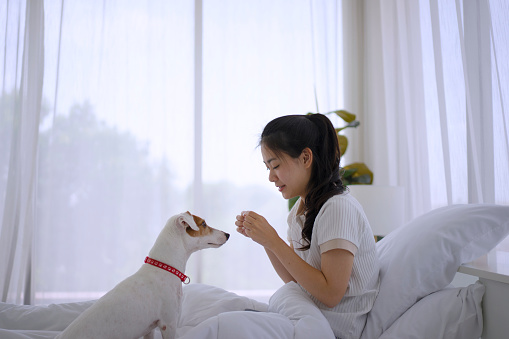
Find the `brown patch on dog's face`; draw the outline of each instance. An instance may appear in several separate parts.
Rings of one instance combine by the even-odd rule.
[[[197,237],[204,236],[211,233],[212,229],[206,224],[205,220],[197,216],[191,214],[195,222],[199,229],[198,231],[193,230],[191,227],[186,227],[186,231],[189,235],[193,237]]]

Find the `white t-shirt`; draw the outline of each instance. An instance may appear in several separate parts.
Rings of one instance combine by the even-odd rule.
[[[296,250],[306,243],[302,238],[302,229],[304,225],[305,217],[297,214],[300,200],[294,205],[288,217],[288,239],[299,256],[314,268],[321,269],[321,253],[338,248],[348,250],[354,254],[353,266],[347,289],[340,303],[333,308],[328,307],[308,293],[330,323],[336,337],[342,339],[359,338],[365,325],[367,314],[371,309],[376,298],[379,288],[379,264],[375,244],[374,237],[362,207],[356,199],[348,193],[344,193],[332,197],[322,206],[315,220],[309,249],[305,251]]]

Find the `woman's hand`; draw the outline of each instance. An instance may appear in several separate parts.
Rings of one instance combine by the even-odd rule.
[[[242,234],[243,234],[266,248],[270,249],[282,240],[278,235],[274,228],[270,225],[264,217],[254,212],[250,211],[245,211],[247,212],[242,212],[240,216],[237,216],[237,220],[235,224],[238,226],[237,230]]]
[[[245,217],[244,216],[246,212],[241,212],[241,214],[236,216],[236,219],[235,224],[237,227],[237,232],[238,232],[247,237],[250,237],[246,234],[246,230],[244,226]]]

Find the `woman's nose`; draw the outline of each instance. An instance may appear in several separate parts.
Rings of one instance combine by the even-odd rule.
[[[269,172],[269,176],[268,178],[270,182],[275,182],[277,178],[277,176],[273,172],[271,169]]]

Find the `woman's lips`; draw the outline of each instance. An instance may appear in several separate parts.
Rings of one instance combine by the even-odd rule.
[[[278,188],[279,192],[283,192],[282,191],[285,187],[285,185],[281,186],[278,186]]]

